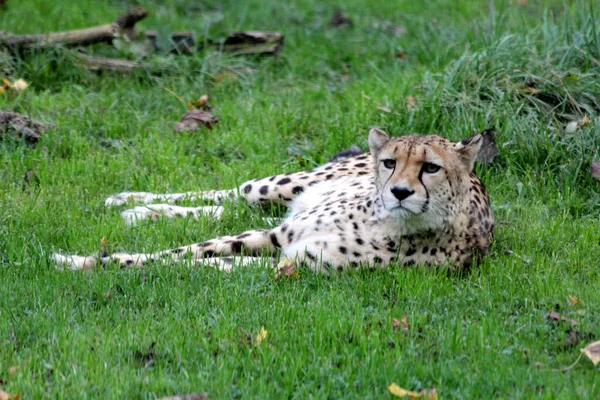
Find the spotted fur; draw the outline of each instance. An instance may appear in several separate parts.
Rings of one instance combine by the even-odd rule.
[[[74,269],[91,268],[98,264],[117,263],[124,267],[137,267],[160,260],[179,260],[185,257],[196,262],[206,261],[221,269],[230,269],[229,256],[237,255],[261,257],[281,255],[321,272],[395,264],[404,266],[447,264],[456,267],[469,267],[476,256],[485,257],[493,234],[494,220],[488,195],[484,186],[473,171],[473,165],[482,143],[481,135],[455,143],[436,135],[411,135],[393,138],[376,128],[369,132],[370,153],[350,154],[346,159],[333,161],[313,171],[284,174],[245,182],[237,190],[215,191],[186,194],[190,197],[214,200],[218,204],[224,199],[243,198],[252,203],[269,202],[290,206],[289,215],[280,225],[272,229],[248,231],[240,234],[215,238],[210,240],[152,254],[114,254],[103,256],[77,257],[56,255],[55,260]],[[145,194],[126,193],[112,197],[112,204],[117,204],[128,196],[146,201]],[[183,194],[162,196],[176,199]]]

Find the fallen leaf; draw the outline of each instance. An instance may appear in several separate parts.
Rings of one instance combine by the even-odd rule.
[[[568,294],[569,299],[573,306],[575,306],[581,303],[579,298],[575,296],[569,295]]]
[[[597,180],[600,180],[600,161],[593,161],[591,165],[591,171],[590,169],[591,176]]]
[[[592,124],[594,122],[586,115],[585,114],[581,121],[579,121],[579,126],[582,127]]]
[[[575,132],[578,128],[579,126],[577,122],[576,121],[572,121],[568,123],[565,128],[565,133],[571,134]]]
[[[404,314],[401,320],[402,327],[403,331],[407,332],[408,334],[409,330],[409,325],[408,320],[406,314]]]
[[[590,344],[581,350],[581,351],[584,355],[585,354],[593,363],[595,367],[600,361],[600,341],[597,341]]]
[[[224,71],[217,73],[214,77],[214,81],[217,83],[228,80],[233,80],[238,78],[239,77],[237,73],[230,71]]]
[[[596,336],[592,333],[587,333],[569,329],[566,330],[567,338],[565,339],[565,343],[564,348],[569,348],[573,347],[577,345],[583,341],[593,340]]]
[[[188,110],[181,118],[180,122],[175,123],[174,132],[192,131],[198,129],[199,127],[203,127],[208,129],[212,129],[213,125],[218,122],[218,118],[214,116],[210,112],[202,110]]]
[[[28,84],[25,80],[21,79],[18,79],[12,83],[11,88],[13,91],[18,92],[24,91],[28,86]]]
[[[405,58],[405,52],[403,51],[398,51],[396,54],[396,58],[401,60]]]
[[[579,324],[574,320],[573,320],[561,315],[558,313],[554,311],[550,311],[547,316],[547,319],[551,321],[564,322],[568,322],[573,327],[577,326]]]
[[[331,26],[337,27],[341,27],[352,26],[353,22],[349,16],[339,9],[334,12],[329,22]]]
[[[261,327],[258,334],[256,335],[254,339],[254,343],[257,345],[260,345],[267,336],[268,335],[268,331],[263,327],[261,325]]]
[[[10,366],[9,369],[8,374],[9,372],[9,378],[13,378],[16,373],[18,372],[19,368],[19,366],[17,365],[12,365],[14,366]]]
[[[398,386],[396,383],[392,382],[388,387],[389,392],[393,395],[397,397],[408,397],[409,399],[422,398],[428,400],[438,400],[438,395],[436,388],[428,389],[424,389],[418,392],[406,390]]]
[[[385,106],[381,105],[378,105],[375,107],[379,110],[389,113],[391,113],[391,109]]]
[[[0,400],[19,400],[20,398],[20,394],[18,394],[12,397],[11,396],[10,394],[0,389]]]
[[[204,94],[194,102],[190,101],[188,103],[188,108],[191,109],[201,109],[206,111],[210,111],[213,107],[208,104],[209,98],[208,94]]]
[[[400,327],[400,321],[399,319],[394,317],[392,320],[392,327],[393,331],[397,331]]]
[[[417,103],[417,99],[413,96],[408,96],[406,100],[407,100],[407,109],[410,110],[416,107]]]
[[[296,267],[296,263],[289,258],[285,256],[278,264],[275,270],[275,280],[285,277],[293,279],[299,279],[299,273]]]
[[[208,400],[210,399],[207,393],[196,393],[194,394],[189,394],[181,396],[173,396],[163,397],[158,400]]]
[[[527,86],[522,86],[521,85],[520,90],[530,93],[534,95],[536,95],[540,93],[540,90],[537,89],[533,87]]]

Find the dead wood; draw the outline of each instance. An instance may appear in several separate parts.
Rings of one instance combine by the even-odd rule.
[[[141,69],[144,67],[142,63],[133,61],[89,56],[82,54],[78,54],[74,63],[91,71],[110,71],[122,73],[129,73],[137,69]]]
[[[7,133],[13,133],[20,137],[24,137],[28,144],[35,145],[39,139],[42,133],[43,133],[49,128],[56,128],[51,124],[46,124],[33,120],[26,116],[15,112],[0,111],[0,138]]]
[[[140,7],[134,7],[127,12],[116,19],[113,23],[82,29],[69,31],[35,35],[12,35],[4,33],[0,33],[0,47],[4,47],[16,51],[26,48],[41,48],[53,46],[57,44],[61,44],[67,46],[74,46],[87,45],[97,43],[111,43],[113,39],[120,37],[124,37],[129,40],[135,38],[137,35],[133,26],[148,15],[147,11]]]

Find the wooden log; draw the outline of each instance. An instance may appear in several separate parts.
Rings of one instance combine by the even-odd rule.
[[[122,73],[129,73],[134,70],[143,68],[143,64],[139,62],[117,59],[95,57],[79,54],[76,57],[75,64],[92,71],[110,71]]]
[[[136,23],[146,17],[149,13],[141,7],[134,7],[127,12],[116,19],[113,23],[82,29],[69,31],[35,35],[12,35],[4,33],[0,33],[0,47],[6,47],[14,51],[24,48],[47,47],[59,44],[67,46],[77,46],[105,42],[110,43],[114,38],[123,37],[127,39],[131,39],[137,36],[134,27]]]

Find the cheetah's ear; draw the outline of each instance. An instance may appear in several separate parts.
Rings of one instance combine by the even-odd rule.
[[[382,148],[390,139],[389,135],[383,131],[377,128],[373,128],[369,131],[368,142],[369,146],[372,152],[375,152]]]
[[[461,160],[467,167],[470,172],[473,169],[475,161],[483,143],[483,137],[481,134],[477,134],[469,138],[463,140],[455,144],[454,147],[455,151],[459,154]]]

